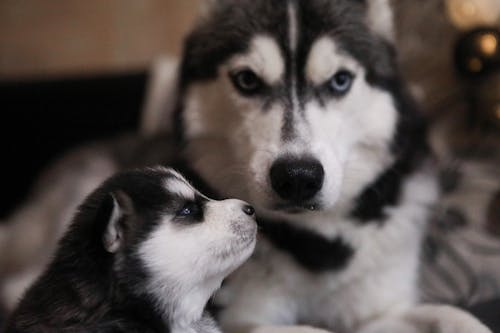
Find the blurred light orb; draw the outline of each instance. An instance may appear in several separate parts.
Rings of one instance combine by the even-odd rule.
[[[474,57],[473,57],[469,59],[468,64],[468,68],[471,72],[476,73],[481,72],[481,71],[483,68],[483,64],[480,58]]]
[[[500,20],[500,0],[446,0],[446,4],[448,16],[456,27],[464,30],[486,25],[495,25]]]
[[[479,39],[479,45],[482,52],[487,56],[493,56],[497,51],[499,41],[498,41],[496,36],[491,33],[487,33],[482,35]]]

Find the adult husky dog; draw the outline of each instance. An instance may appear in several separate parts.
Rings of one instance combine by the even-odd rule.
[[[176,118],[177,135],[185,147],[185,161],[210,187],[223,196],[235,196],[249,201],[257,207],[262,231],[256,255],[229,280],[216,301],[224,308],[220,315],[221,323],[229,332],[251,330],[266,325],[290,325],[302,323],[342,332],[488,332],[478,321],[457,309],[427,305],[416,305],[419,297],[417,287],[420,249],[429,209],[437,194],[432,174],[428,173],[423,163],[426,150],[423,126],[399,77],[392,41],[391,10],[386,0],[216,0],[211,2],[205,17],[187,39],[181,68]]]

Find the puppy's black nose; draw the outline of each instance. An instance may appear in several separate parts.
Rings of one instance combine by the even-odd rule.
[[[243,208],[243,212],[247,215],[252,216],[255,214],[255,211],[253,207],[249,205],[245,205]]]
[[[274,162],[270,171],[270,177],[272,186],[275,192],[283,199],[296,203],[302,203],[312,198],[321,190],[324,179],[324,170],[320,162],[315,159],[311,158],[296,159],[292,158],[281,158]]]

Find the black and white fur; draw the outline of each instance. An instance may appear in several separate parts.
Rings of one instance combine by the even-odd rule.
[[[27,292],[12,315],[5,332],[220,332],[213,320],[204,311],[207,301],[225,277],[250,256],[255,244],[256,227],[252,207],[239,200],[214,201],[199,193],[180,174],[170,169],[156,168],[122,173],[112,177],[90,195],[80,207],[68,231],[61,241],[54,259],[45,272]]]
[[[179,75],[177,110],[174,123],[182,152],[184,165],[221,196],[240,197],[257,205],[262,231],[257,251],[250,261],[234,274],[218,296],[218,303],[225,307],[219,315],[227,331],[291,332],[288,325],[307,324],[341,332],[375,333],[380,332],[489,332],[468,314],[450,307],[418,304],[419,292],[417,285],[421,239],[425,231],[429,206],[435,201],[436,193],[433,176],[421,164],[425,151],[423,126],[399,77],[392,41],[392,15],[387,0],[206,0],[205,16],[187,41]],[[30,221],[35,212],[46,211],[46,205],[27,206],[22,221]],[[242,93],[241,84],[253,87],[255,82],[242,72],[249,70],[259,79],[256,91]],[[333,80],[341,70],[350,74],[348,89],[339,92],[346,80]],[[112,162],[110,168],[124,168],[113,154],[106,154]],[[278,160],[282,162],[275,177],[274,186],[270,171]],[[284,191],[293,194],[291,200],[283,198]],[[304,326],[297,331],[310,331]],[[302,179],[298,185],[293,179]]]
[[[209,2],[202,20],[187,39],[180,71],[179,97],[175,114],[177,137],[184,146],[185,161],[216,192],[223,196],[235,196],[251,202],[257,208],[263,236],[252,259],[234,274],[218,296],[219,304],[225,308],[220,315],[221,324],[229,332],[258,330],[271,325],[307,324],[335,331],[368,333],[385,332],[489,332],[475,319],[458,309],[432,305],[419,305],[418,276],[421,244],[431,206],[438,196],[433,174],[425,166],[426,145],[424,137],[425,129],[399,76],[392,40],[392,14],[387,0],[215,0]]]

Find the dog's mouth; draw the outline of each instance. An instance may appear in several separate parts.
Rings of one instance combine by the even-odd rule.
[[[317,203],[282,203],[274,205],[273,210],[280,212],[283,212],[289,214],[298,214],[317,211],[321,210],[321,206]]]

